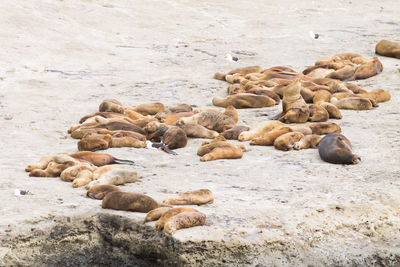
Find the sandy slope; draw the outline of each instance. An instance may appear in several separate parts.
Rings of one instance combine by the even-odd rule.
[[[375,43],[381,39],[400,39],[397,1],[286,1],[278,4],[274,1],[112,1],[32,0],[32,1],[0,1],[0,148],[2,152],[0,182],[0,235],[2,242],[0,257],[11,253],[4,240],[39,226],[38,221],[50,223],[48,214],[71,216],[88,212],[102,212],[99,202],[84,198],[84,189],[72,189],[71,185],[58,179],[30,178],[24,171],[25,166],[48,154],[76,151],[76,142],[67,135],[66,130],[84,115],[95,111],[103,98],[116,98],[128,107],[154,100],[169,105],[187,103],[204,107],[211,106],[212,95],[225,95],[226,83],[211,79],[214,72],[228,70],[235,65],[226,62],[222,56],[229,52],[239,56],[238,66],[259,65],[266,67],[285,65],[300,71],[320,57],[342,52],[357,52],[373,57]],[[281,152],[269,147],[254,147],[240,160],[224,160],[206,163],[200,162],[196,152],[202,140],[193,140],[174,157],[161,152],[142,149],[109,149],[111,155],[135,160],[142,179],[139,183],[127,185],[124,189],[148,194],[159,200],[175,192],[207,187],[215,193],[215,203],[199,209],[207,214],[207,226],[179,231],[175,236],[179,241],[223,240],[228,244],[246,244],[258,249],[258,258],[253,258],[251,264],[365,264],[375,257],[399,259],[400,149],[400,95],[400,60],[380,57],[385,68],[381,75],[357,83],[369,90],[381,88],[392,92],[392,100],[371,111],[343,111],[344,118],[338,122],[362,159],[361,164],[354,166],[329,165],[321,161],[316,150]],[[239,111],[240,124],[249,124],[278,114],[280,107]],[[29,189],[33,194],[23,197],[14,197],[15,188]],[[319,33],[322,37],[313,43],[308,35],[309,29]],[[132,219],[143,218],[142,214],[125,214]],[[278,252],[270,248],[270,244],[282,244]]]

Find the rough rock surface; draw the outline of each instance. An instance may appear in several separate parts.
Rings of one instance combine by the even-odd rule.
[[[186,103],[209,109],[213,95],[226,95],[226,83],[211,78],[215,71],[227,71],[236,66],[260,65],[266,67],[285,65],[300,71],[321,57],[343,52],[355,52],[373,56],[375,44],[382,39],[394,39],[399,36],[398,1],[302,1],[290,0],[283,2],[269,1],[180,1],[33,0],[29,1],[1,1],[0,6],[0,59],[0,147],[2,152],[0,182],[0,265],[131,265],[276,266],[357,266],[374,265],[399,266],[400,257],[400,144],[399,112],[400,100],[400,60],[391,58],[379,57],[384,65],[384,72],[374,77],[357,83],[368,90],[382,88],[392,93],[391,101],[369,111],[342,111],[343,119],[337,121],[363,161],[355,166],[330,165],[321,161],[316,150],[282,152],[270,147],[252,147],[241,160],[225,160],[203,163],[195,153],[202,140],[193,140],[175,156],[152,150],[127,148],[110,149],[106,152],[118,157],[134,160],[142,178],[140,182],[124,186],[124,190],[149,194],[159,201],[177,192],[206,188],[214,191],[215,203],[195,208],[208,215],[206,226],[180,230],[172,236],[157,232],[153,223],[143,224],[144,214],[102,210],[100,202],[85,198],[85,189],[75,189],[58,178],[31,178],[23,171],[26,165],[39,160],[42,156],[59,152],[76,152],[76,142],[65,132],[84,115],[94,112],[103,99],[116,98],[128,107],[151,101],[160,101],[167,105]],[[239,124],[249,124],[277,115],[280,106],[270,108],[241,110],[239,114]],[[229,63],[223,58],[227,52],[239,57],[238,63]],[[18,188],[29,189],[32,194],[16,197],[13,191]],[[310,29],[320,34],[320,38],[312,41],[309,35]]]

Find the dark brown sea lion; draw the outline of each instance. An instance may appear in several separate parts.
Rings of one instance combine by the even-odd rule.
[[[105,195],[102,201],[102,208],[109,209],[131,211],[138,212],[142,212],[146,213],[154,209],[164,206],[170,206],[165,204],[161,204],[152,198],[146,195],[138,193],[117,191],[113,191]]]
[[[325,136],[321,141],[318,146],[319,154],[322,160],[330,163],[339,164],[356,164],[360,161],[360,157],[357,155],[352,153],[352,147],[350,142],[344,135],[336,133],[332,133]]]
[[[114,99],[105,99],[107,100],[103,100],[99,107],[99,112],[112,112],[124,114],[124,110],[123,106],[118,100]]]
[[[104,198],[108,193],[115,191],[121,191],[119,187],[115,185],[96,185],[91,187],[90,187],[87,192],[87,197],[94,199],[98,199],[100,200]]]
[[[177,196],[172,197],[168,197],[163,200],[164,205],[165,204],[174,205],[201,205],[211,203],[213,203],[214,199],[212,192],[208,189],[198,189],[200,190],[196,190],[179,193]]]
[[[162,141],[164,145],[165,143],[167,149],[172,150],[185,147],[187,143],[188,139],[186,133],[180,128],[176,126],[172,126],[168,128],[168,129],[164,134],[162,138]]]
[[[398,42],[394,42],[386,40],[382,40],[378,42],[375,48],[375,53],[383,56],[392,57],[399,59],[400,59],[400,43]]]

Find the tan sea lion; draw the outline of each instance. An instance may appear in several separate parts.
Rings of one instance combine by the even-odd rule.
[[[316,104],[321,104],[323,102],[330,102],[331,94],[329,91],[325,90],[317,90],[313,98],[313,103]]]
[[[115,130],[117,131],[109,131],[108,134],[109,134],[114,138],[129,137],[134,138],[140,141],[144,142],[147,140],[145,135],[140,134],[140,133],[129,131],[119,130]]]
[[[178,121],[180,119],[184,117],[190,117],[194,115],[194,113],[192,112],[180,112],[178,113],[171,113],[166,116],[165,119],[161,120],[163,122],[167,125],[172,125]]]
[[[212,139],[218,136],[219,134],[218,132],[211,130],[208,129],[201,125],[197,124],[186,124],[182,121],[178,121],[175,125],[179,127],[186,133],[187,137],[198,138],[205,138]]]
[[[263,95],[267,96],[271,98],[275,101],[275,105],[278,105],[280,102],[280,98],[278,94],[277,95],[274,91],[267,89],[261,89],[263,88],[258,89],[254,88],[249,90],[248,89],[247,93],[258,95]]]
[[[391,57],[395,58],[400,59],[400,43],[398,42],[394,42],[386,40],[380,40],[376,45],[375,49],[375,53],[384,56]]]
[[[368,98],[354,97],[348,97],[340,100],[338,100],[335,98],[331,98],[331,103],[333,104],[340,109],[360,110],[369,110],[373,107],[371,102]]]
[[[228,106],[224,109],[226,110],[222,113],[232,118],[235,123],[239,122],[238,121],[238,113],[236,109],[232,106]]]
[[[113,169],[101,173],[97,172],[93,172],[93,181],[87,184],[87,188],[89,188],[96,185],[122,185],[128,183],[133,183],[138,181],[139,179],[138,174],[136,170],[132,168],[113,168]]]
[[[367,91],[359,86],[355,84],[349,83],[345,83],[344,85],[355,94],[366,93],[367,93]]]
[[[96,168],[96,167],[90,164],[86,163],[82,163],[75,165],[68,168],[63,171],[60,175],[61,180],[69,182],[71,182],[77,179],[86,180],[88,180],[88,184],[92,179],[92,173]]]
[[[144,222],[148,222],[157,220],[161,218],[168,210],[172,209],[172,207],[161,207],[152,210],[148,212],[145,218]]]
[[[113,191],[105,195],[102,201],[102,208],[107,209],[121,210],[147,213],[148,212],[159,207],[168,206],[168,205],[158,203],[157,201],[150,197],[146,195],[138,193],[117,191]]]
[[[275,78],[291,80],[297,79],[303,76],[301,73],[298,73],[292,69],[287,67],[280,66],[276,66],[265,70],[263,72],[264,76],[261,79],[268,80]]]
[[[274,106],[275,105],[275,101],[271,98],[267,96],[263,95],[257,95],[245,93],[240,93],[242,94],[230,95],[225,98],[218,97],[214,97],[212,101],[213,105],[221,107],[226,107],[230,105],[231,105],[238,109],[247,108],[258,108]]]
[[[390,92],[386,91],[385,91],[382,89],[378,89],[365,93],[359,93],[358,96],[370,99],[371,100],[376,102],[377,103],[389,101],[391,98],[391,96]]]
[[[111,141],[109,144],[109,147],[112,148],[127,147],[142,148],[146,147],[146,145],[145,141],[138,140],[138,139],[131,136],[124,136],[116,137],[112,136]]]
[[[322,138],[322,136],[318,135],[310,134],[312,135],[306,135],[298,141],[299,142],[294,143],[294,149],[297,150],[312,148],[316,148]]]
[[[192,106],[191,106],[187,104],[179,104],[179,105],[171,107],[167,107],[169,108],[167,109],[173,113],[188,112],[192,112],[193,110]]]
[[[328,112],[329,116],[329,118],[336,119],[341,119],[342,117],[342,115],[340,111],[336,106],[331,103],[325,102],[320,102],[320,106],[322,106]]]
[[[284,126],[280,126],[282,127],[278,127],[272,130],[265,135],[262,136],[254,139],[250,142],[250,145],[271,146],[274,145],[274,141],[280,136],[287,133],[292,131],[290,127]]]
[[[98,199],[101,200],[109,193],[115,191],[121,191],[119,187],[114,185],[97,185],[90,187],[87,191],[87,197],[94,199]]]
[[[310,112],[309,121],[314,122],[323,122],[328,120],[329,118],[329,114],[327,110],[323,107],[321,105],[315,104],[311,104],[308,106]]]
[[[250,128],[246,126],[236,126],[232,128],[221,133],[222,136],[224,136],[224,138],[231,140],[238,140],[239,135],[243,132],[246,131],[248,131]]]
[[[341,131],[341,130],[340,126],[335,123],[331,122],[313,122],[315,123],[310,123],[306,125],[311,128],[312,132],[312,134],[321,135],[323,135],[331,133],[340,133]]]
[[[306,103],[313,103],[313,99],[315,95],[316,92],[313,91],[308,88],[301,88],[300,93],[301,97],[303,98]]]
[[[76,130],[71,133],[71,137],[75,139],[81,139],[85,136],[92,133],[99,134],[110,134],[111,136],[112,131],[110,131],[106,129],[90,128],[92,129],[84,128],[84,127]]]
[[[108,134],[104,135],[105,134],[90,134],[90,135],[83,138],[77,143],[78,149],[80,151],[91,151],[93,152],[99,150],[104,150],[109,148],[112,137]]]
[[[275,139],[274,143],[274,147],[279,150],[286,151],[287,151],[293,148],[295,143],[299,141],[300,139],[304,137],[304,136],[302,133],[298,132],[289,132],[287,133],[282,135]]]
[[[242,148],[236,147],[216,147],[210,152],[206,154],[200,158],[200,161],[210,161],[220,159],[237,159],[242,158],[243,154],[243,152]]]
[[[173,235],[176,231],[176,230],[193,227],[196,226],[201,226],[205,224],[206,220],[206,216],[204,213],[198,212],[183,212],[174,216],[167,221],[164,226],[164,231],[169,234]]]
[[[163,229],[165,224],[169,219],[178,214],[184,212],[199,212],[199,211],[193,208],[179,207],[181,208],[172,208],[163,213],[160,218],[159,218],[155,224],[156,229],[161,230]]]
[[[200,190],[196,190],[179,193],[177,196],[169,197],[165,198],[163,201],[164,204],[175,205],[201,205],[211,203],[213,203],[214,199],[212,192],[208,189],[198,189]]]
[[[318,67],[316,68],[314,68],[310,71],[307,70],[307,76],[312,78],[315,79],[320,78],[324,78],[326,77],[331,73],[336,71],[333,69],[329,69]]]
[[[131,108],[130,109],[139,113],[145,116],[150,115],[154,115],[165,110],[166,109],[164,105],[163,104],[159,102],[154,102],[156,103],[149,103],[141,104],[135,107]]]
[[[57,177],[66,169],[74,165],[76,163],[72,162],[62,163],[57,163],[53,161],[50,161],[46,167],[45,169],[32,169],[30,172],[29,176],[38,177]]]
[[[102,117],[107,119],[114,118],[124,118],[122,119],[129,117],[127,118],[131,118],[126,115],[127,114],[123,114],[114,112],[95,112],[97,113],[90,114],[83,117],[79,120],[80,125],[81,124],[85,122],[90,118],[95,117]]]
[[[225,76],[225,80],[229,83],[233,84],[236,83],[240,83],[244,80],[246,79],[241,74],[237,73],[235,74],[229,75],[229,74]]]
[[[226,74],[218,72],[216,72],[213,77],[213,78],[218,80],[225,81],[225,78]]]
[[[327,135],[323,138],[319,144],[318,148],[319,154],[322,160],[330,163],[339,164],[356,164],[360,161],[360,157],[357,155],[352,153],[352,147],[350,142],[344,135],[336,133],[332,133]]]
[[[234,121],[231,117],[224,114],[220,112],[202,112],[194,115],[190,117],[181,118],[180,120],[184,123],[187,124],[198,124],[203,126],[207,128],[208,129],[213,130],[218,132],[222,132],[229,129],[234,127],[235,126],[235,122]]]
[[[341,80],[346,80],[352,78],[355,73],[357,69],[357,65],[351,64],[345,66],[344,67],[334,71],[325,76],[327,78],[329,78]]]
[[[246,92],[243,86],[242,85],[238,83],[233,83],[235,84],[231,84],[227,87],[227,91],[229,95],[233,95],[241,93],[245,93]]]
[[[264,135],[268,132],[277,127],[282,126],[285,124],[279,121],[266,120],[258,123],[250,127],[250,130],[242,132],[239,136],[238,139],[240,141],[245,141],[252,140],[257,137]]]
[[[164,127],[167,125],[158,121],[154,121],[149,123],[144,127],[144,129],[147,133],[148,134],[156,132],[156,131],[162,127]]]
[[[353,76],[350,78],[351,80],[366,79],[376,75],[382,72],[383,70],[383,66],[382,64],[377,57],[373,57],[373,59],[365,63],[358,67]]]
[[[97,153],[85,151],[83,152],[78,152],[70,154],[69,155],[73,158],[89,162],[98,167],[106,165],[115,164],[126,164],[133,165],[134,163],[133,161],[129,160],[119,159],[112,156],[108,154],[101,153]]]
[[[308,135],[312,134],[312,132],[311,128],[306,125],[287,125],[292,131],[293,132],[300,132],[304,135]]]
[[[228,75],[239,74],[243,76],[244,76],[250,73],[260,73],[262,71],[262,67],[258,66],[249,66],[245,67],[239,68],[234,69],[229,72],[228,71]]]
[[[223,136],[218,136],[218,137],[214,139],[210,142],[204,142],[198,150],[196,155],[203,156],[209,153],[216,148],[220,147],[223,148],[227,147],[232,148],[238,148],[242,150],[243,152],[247,150],[245,145],[241,144],[234,143],[230,142],[227,142]]]
[[[107,100],[103,100],[99,107],[99,112],[112,112],[124,114],[124,110],[123,106],[118,100],[114,99],[105,99]]]

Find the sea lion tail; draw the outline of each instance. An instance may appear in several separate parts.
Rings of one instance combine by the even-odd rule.
[[[114,163],[117,164],[125,164],[134,165],[134,161],[129,160],[117,159],[119,158],[114,158]]]

